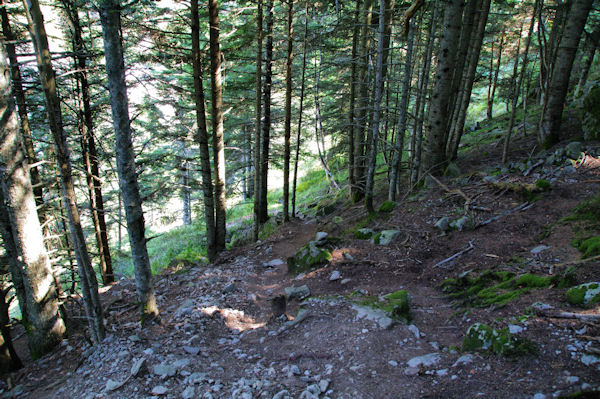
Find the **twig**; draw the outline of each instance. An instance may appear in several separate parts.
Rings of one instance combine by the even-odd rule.
[[[523,176],[527,176],[532,170],[541,165],[544,164],[544,160],[540,160],[534,164],[524,172]]]
[[[510,214],[518,211],[521,210],[529,205],[529,201],[517,206],[517,207],[504,212],[499,215],[493,217],[476,225],[474,229],[484,226],[493,222],[501,218]]]
[[[474,247],[472,243],[472,241],[469,242],[469,247],[460,251],[453,255],[439,262],[432,267],[439,267],[444,264],[451,261],[456,258],[474,249]]]
[[[450,189],[444,184],[434,176],[431,174],[428,175],[443,189],[447,192],[450,193],[456,193],[462,197],[465,201],[465,211],[467,211],[468,213],[469,206],[472,200],[472,199],[465,194],[462,190],[458,189],[452,190]]]
[[[596,255],[598,256],[595,256],[583,259],[578,259],[565,262],[557,264],[551,266],[551,268],[560,267],[575,264],[581,264],[600,259],[600,255]]]
[[[596,321],[600,320],[600,314],[586,314],[570,312],[546,313],[548,312],[538,311],[538,315],[554,318],[576,319],[587,321]]]

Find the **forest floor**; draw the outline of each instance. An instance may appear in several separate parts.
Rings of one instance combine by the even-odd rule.
[[[553,286],[527,290],[503,306],[478,307],[448,296],[439,286],[445,280],[469,271],[473,276],[488,270],[547,276],[559,274],[571,266],[577,283],[600,280],[599,261],[577,262],[582,254],[571,245],[578,222],[565,220],[579,203],[600,191],[600,160],[588,154],[579,165],[539,165],[528,172],[503,170],[487,178],[499,159],[500,146],[491,145],[462,159],[458,166],[470,172],[454,179],[445,178],[403,198],[392,212],[369,220],[362,204],[343,207],[325,217],[283,223],[269,239],[230,250],[209,266],[177,265],[156,277],[156,290],[163,324],[139,328],[134,281],[123,279],[103,291],[102,298],[106,308],[108,336],[102,345],[91,348],[79,333],[65,340],[59,349],[8,377],[11,390],[5,385],[5,397],[58,398],[362,398],[551,398],[600,388],[600,329],[598,308],[585,310],[566,304],[565,289]],[[519,337],[534,343],[535,352],[515,357],[460,350],[467,328],[477,321],[499,329],[507,327]],[[412,322],[387,325],[381,317],[356,306],[356,295],[383,295],[403,288],[411,297]],[[315,237],[320,230],[338,238],[329,264],[298,276],[287,274],[286,259]],[[273,319],[270,299],[284,293],[286,287],[306,285],[310,291],[309,299],[288,301],[285,315]],[[541,178],[551,181],[552,188],[530,202],[507,185],[505,189],[493,182],[534,183]],[[353,238],[356,227],[370,227],[376,231],[397,229],[402,236],[387,246]],[[433,226],[441,217],[460,217],[468,204],[472,228],[443,232]],[[516,140],[512,160],[523,161],[535,143],[531,137]],[[592,314],[591,318],[564,318],[558,313]],[[501,216],[485,225],[475,226],[495,216]],[[462,253],[450,261],[437,265],[456,253]],[[594,392],[581,397],[598,397]],[[305,311],[298,313],[300,303]]]

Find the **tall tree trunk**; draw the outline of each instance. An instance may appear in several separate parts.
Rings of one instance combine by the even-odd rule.
[[[584,26],[593,3],[593,0],[574,0],[569,13],[563,35],[558,46],[555,63],[548,90],[547,97],[547,104],[543,113],[541,120],[539,132],[539,142],[547,149],[559,140],[563,110],[565,103],[571,70]]]
[[[123,52],[121,40],[120,5],[119,0],[103,0],[100,7],[100,13],[104,43],[106,66],[113,120],[113,126],[115,131],[117,167],[119,178],[119,183],[126,215],[127,227],[135,271],[136,287],[140,309],[142,325],[151,320],[159,318],[159,313],[154,292],[151,268],[147,250],[145,234],[145,225],[142,204],[135,166],[135,158],[130,127]]]
[[[208,141],[208,137],[205,106],[205,99],[203,85],[202,64],[201,62],[199,38],[200,33],[198,7],[198,0],[191,0],[192,57],[194,80],[194,93],[197,125],[196,140],[199,146],[200,154],[204,208],[206,230],[207,250],[207,254],[210,261],[214,260],[216,255],[215,236],[214,197],[213,193],[212,174]]]
[[[22,138],[20,135],[14,101],[12,97],[9,68],[4,45],[4,40],[0,38],[0,199],[0,225],[7,253],[12,259],[9,264],[13,280],[24,318],[28,326],[28,343],[33,357],[37,358],[51,350],[60,342],[65,331],[65,326],[58,310],[58,298],[49,260],[43,242],[43,238],[30,179],[29,168],[23,148]]]
[[[436,174],[440,173],[447,160],[445,151],[446,147],[445,141],[449,115],[449,107],[454,70],[456,49],[460,34],[460,26],[464,2],[463,0],[450,0],[446,4],[438,57],[438,64],[435,76],[435,82],[429,108],[429,116],[425,132],[425,154],[423,167],[425,171]]]
[[[357,89],[359,89],[358,76],[358,47],[360,31],[360,18],[361,0],[356,0],[356,4],[354,18],[354,22],[352,43],[351,64],[351,75],[350,90],[349,109],[347,135],[348,137],[348,178],[350,186],[350,194],[354,192],[356,184],[355,171],[355,132],[357,124],[356,115],[356,101]]]
[[[307,52],[308,21],[308,3],[307,1],[305,11],[305,24],[303,44],[303,55],[302,70],[301,85],[300,100],[298,122],[298,126],[296,140],[294,171],[293,179],[292,200],[292,214],[295,218],[296,212],[296,191],[297,177],[301,140],[302,122],[305,87],[306,58]]]
[[[81,284],[82,293],[92,341],[97,344],[104,340],[105,332],[102,307],[98,295],[98,283],[86,245],[77,205],[70,159],[70,153],[63,127],[60,100],[57,93],[55,75],[53,69],[42,15],[37,0],[24,0],[27,16],[31,29],[39,72],[43,88],[47,111],[49,126],[54,140],[56,157],[60,174],[61,190],[63,200],[69,222],[69,229],[77,261]]]
[[[189,163],[186,158],[182,163],[180,173],[181,171],[181,191],[183,212],[182,219],[184,226],[188,226],[192,224],[191,200],[190,181],[190,170]]]
[[[9,59],[13,86],[13,91],[16,99],[18,116],[19,116],[21,133],[23,140],[27,158],[29,164],[33,165],[37,163],[29,121],[25,92],[23,88],[23,82],[17,57],[14,43],[16,38],[11,29],[7,12],[5,0],[0,0],[0,14],[2,21],[2,28],[4,36],[6,40],[5,47]],[[33,190],[37,206],[40,207],[44,204],[42,185],[40,174],[36,166],[30,166],[30,173]],[[40,208],[37,215],[41,216],[41,223],[44,223],[44,218]]]
[[[406,129],[408,112],[408,106],[410,95],[410,90],[412,75],[412,60],[415,27],[409,26],[409,34],[407,42],[407,49],[404,66],[404,74],[402,84],[400,105],[395,146],[388,190],[388,200],[395,202],[398,183],[404,144],[404,138]],[[409,20],[408,24],[411,24]]]
[[[107,285],[114,282],[114,276],[108,239],[99,169],[99,164],[94,136],[93,118],[91,106],[85,54],[86,50],[82,35],[82,30],[77,9],[70,0],[62,0],[63,4],[71,25],[76,71],[76,77],[78,81],[80,90],[79,101],[82,106],[79,117],[83,121],[82,130],[82,150],[86,171],[86,179],[90,203],[90,207],[99,255],[100,268],[103,284]]]
[[[385,14],[386,0],[380,0],[379,20],[378,37],[377,60],[375,82],[375,90],[374,107],[372,125],[372,140],[369,147],[367,177],[365,189],[365,203],[368,213],[374,213],[373,199],[374,195],[374,184],[377,155],[377,151],[379,135],[381,112],[381,105],[384,83],[385,58],[384,53],[386,50],[384,46],[385,32]]]
[[[262,165],[261,160],[261,137],[262,127],[261,123],[262,115],[262,53],[263,31],[262,27],[263,19],[263,15],[262,0],[257,0],[257,33],[256,80],[256,95],[255,118],[254,153],[254,214],[253,237],[255,241],[258,240],[259,229],[261,222],[260,217],[261,199],[262,193],[261,184],[262,176],[261,169]]]
[[[369,65],[370,35],[369,28],[371,27],[372,19],[373,0],[365,0],[364,2],[360,40],[359,52],[360,66],[358,81],[360,88],[358,96],[358,107],[356,119],[354,126],[354,142],[355,146],[354,155],[354,173],[355,181],[354,190],[351,195],[355,203],[364,197],[365,185],[365,131],[367,127],[367,112],[369,100],[369,94],[368,75]]]
[[[259,212],[259,222],[262,224],[268,220],[268,202],[267,198],[268,188],[269,144],[270,146],[271,112],[271,96],[272,74],[273,52],[273,0],[268,0],[266,6],[267,10],[266,21],[267,26],[266,35],[266,53],[264,79],[263,93],[264,113],[264,119],[262,128],[261,157],[261,185],[260,183],[261,192]]]
[[[471,39],[470,51],[468,52],[467,69],[461,87],[460,101],[457,105],[457,113],[454,118],[452,126],[453,130],[453,140],[449,141],[447,155],[452,161],[457,157],[457,153],[464,130],[468,108],[470,103],[472,90],[478,65],[484,36],[488,18],[491,0],[483,0],[479,7],[478,14],[476,21],[476,29]]]
[[[600,27],[597,27],[593,33],[588,36],[589,42],[585,61],[581,67],[580,76],[576,88],[574,92],[574,99],[578,98],[582,93],[585,86],[588,78],[589,72],[593,63],[594,58],[597,48],[600,47]]]
[[[490,62],[490,72],[487,102],[486,113],[488,120],[493,118],[493,109],[495,96],[501,63],[505,34],[506,33],[502,32],[498,50],[498,55],[497,62],[495,68],[492,73],[493,57],[491,57]]]
[[[215,185],[215,222],[216,230],[215,243],[217,251],[221,251],[225,249],[226,230],[226,202],[225,179],[225,161],[223,131],[222,77],[221,66],[221,56],[219,33],[218,0],[208,0],[209,15],[210,37],[211,83],[211,91],[213,148],[214,179]]]
[[[288,39],[286,69],[286,88],[285,111],[285,117],[284,152],[284,174],[283,197],[283,215],[285,221],[289,221],[289,186],[290,164],[290,153],[291,121],[292,95],[292,76],[293,54],[293,0],[288,0],[289,4],[288,11],[288,16],[287,31]]]
[[[518,99],[526,72],[528,59],[529,50],[535,24],[535,18],[539,1],[540,0],[536,0],[534,4],[529,28],[524,51],[521,72],[514,90],[512,102],[512,108],[510,118],[509,125],[505,139],[502,156],[502,163],[505,164],[507,160],[509,145],[516,114]],[[515,59],[515,64],[519,58]]]
[[[9,310],[11,302],[16,297],[8,295],[13,286],[3,282],[4,287],[0,287],[0,333],[3,342],[0,346],[0,371],[5,373],[15,371],[23,367],[23,364],[14,347],[11,334]]]

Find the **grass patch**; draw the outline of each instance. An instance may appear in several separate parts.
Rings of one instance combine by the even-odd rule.
[[[412,319],[412,315],[410,309],[410,298],[406,290],[400,290],[381,296],[372,296],[364,295],[359,292],[356,292],[350,295],[354,302],[359,305],[381,310],[385,312],[391,319],[404,324],[408,324]]]

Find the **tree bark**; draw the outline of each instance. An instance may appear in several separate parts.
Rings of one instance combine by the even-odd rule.
[[[192,57],[194,80],[194,94],[197,126],[196,137],[199,146],[200,154],[204,208],[206,230],[207,250],[207,255],[210,261],[214,260],[216,255],[215,234],[214,200],[209,148],[205,106],[205,99],[203,85],[202,65],[200,52],[199,35],[200,35],[198,5],[198,0],[191,0],[191,7]]]
[[[593,0],[574,0],[570,11],[562,37],[558,46],[555,63],[548,90],[547,97],[547,103],[542,116],[540,126],[538,139],[544,148],[548,148],[559,140],[563,110],[565,103],[571,70],[584,26],[593,3]]]
[[[208,0],[210,35],[211,85],[212,120],[214,180],[215,184],[214,188],[215,202],[215,244],[217,252],[225,249],[226,229],[226,203],[225,180],[225,161],[223,131],[223,120],[222,81],[221,60],[222,56],[220,48],[219,29],[218,4],[218,0]]]
[[[429,112],[430,112],[425,132],[425,156],[423,160],[423,169],[434,174],[439,174],[447,162],[446,153],[446,144],[445,140],[448,126],[449,108],[452,84],[452,79],[454,72],[456,48],[460,35],[460,25],[464,4],[464,0],[450,0],[446,4],[442,29],[442,33],[438,55],[438,63],[433,91],[430,101]]]
[[[355,132],[357,124],[356,115],[356,95],[359,88],[358,77],[358,47],[360,32],[360,18],[361,0],[356,0],[356,5],[354,17],[354,22],[352,43],[351,64],[351,76],[350,89],[349,110],[347,134],[348,138],[348,178],[350,186],[350,194],[354,192],[356,184],[355,171]]]
[[[263,31],[262,27],[263,15],[262,0],[257,0],[257,32],[256,81],[255,124],[254,147],[254,214],[253,237],[255,241],[258,240],[259,229],[261,222],[260,218],[261,198],[262,194],[261,183],[262,178],[261,167],[261,155],[262,151],[261,146],[261,135],[262,127],[261,123],[262,115],[262,53]]]
[[[107,285],[114,282],[114,275],[112,267],[112,259],[110,254],[104,208],[104,202],[102,192],[97,151],[94,136],[94,127],[87,74],[86,57],[86,50],[82,35],[82,30],[77,9],[70,0],[62,0],[63,4],[71,25],[76,72],[76,77],[79,83],[79,101],[82,106],[79,117],[83,121],[82,128],[82,151],[86,172],[86,179],[90,203],[90,207],[99,255],[100,268],[103,284]]]
[[[307,1],[305,11],[305,24],[303,44],[303,55],[302,70],[301,85],[300,100],[298,122],[298,126],[296,140],[294,171],[293,179],[292,200],[292,215],[296,217],[296,191],[297,177],[301,140],[302,122],[305,87],[306,57],[308,29],[308,3]]]
[[[286,87],[285,110],[285,120],[284,127],[285,131],[284,136],[284,174],[283,197],[283,215],[285,221],[289,221],[289,186],[290,164],[290,152],[292,97],[292,76],[293,54],[293,0],[288,0],[289,4],[288,9],[287,31],[288,39],[286,69]]]
[[[261,225],[268,220],[268,202],[267,198],[268,188],[268,174],[269,154],[271,119],[271,97],[272,75],[273,51],[273,0],[268,0],[266,6],[267,10],[266,21],[267,26],[266,35],[266,53],[263,92],[264,114],[264,119],[262,128],[261,157],[261,182],[260,184],[261,192],[259,212],[259,221]]]
[[[47,110],[48,120],[55,147],[55,153],[59,171],[63,202],[66,209],[69,222],[69,230],[77,262],[83,298],[91,336],[93,342],[98,344],[104,339],[105,331],[102,307],[98,295],[98,283],[86,245],[77,204],[70,159],[70,152],[63,127],[60,101],[56,88],[56,81],[53,69],[42,15],[39,6],[38,0],[24,0],[27,17],[31,30],[40,77],[42,83]]]
[[[373,199],[374,195],[374,182],[376,165],[380,123],[382,94],[383,94],[385,62],[386,62],[384,54],[386,50],[384,46],[385,28],[385,14],[386,0],[380,0],[378,36],[377,60],[375,82],[375,88],[374,107],[372,125],[372,140],[369,147],[367,177],[365,189],[365,204],[366,208],[369,213],[374,213]]]
[[[103,0],[100,6],[100,11],[111,105],[115,133],[117,166],[121,191],[126,215],[127,226],[135,271],[136,287],[140,309],[142,325],[151,320],[159,318],[159,313],[154,292],[150,263],[147,250],[145,234],[145,225],[141,199],[135,166],[135,159],[130,126],[123,54],[120,31],[121,30],[120,15],[121,8],[119,0]]]
[[[49,260],[43,242],[43,237],[32,189],[29,169],[20,135],[14,101],[11,94],[10,74],[3,39],[0,39],[0,199],[0,224],[7,253],[12,259],[9,263],[13,280],[27,328],[29,347],[34,358],[37,358],[53,349],[62,339],[66,329],[58,310],[58,298]]]
[[[502,32],[498,50],[498,56],[496,65],[494,70],[492,72],[493,57],[491,57],[490,64],[490,81],[488,89],[487,105],[486,110],[486,115],[488,120],[493,119],[493,109],[494,103],[495,93],[497,86],[498,78],[501,64],[503,47],[504,43],[505,34],[506,33]]]

